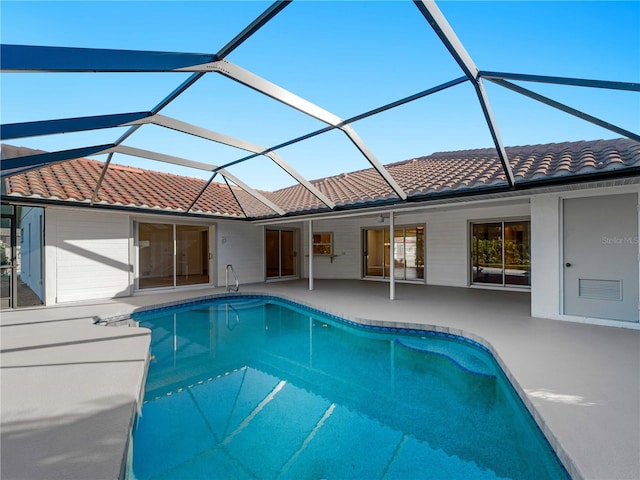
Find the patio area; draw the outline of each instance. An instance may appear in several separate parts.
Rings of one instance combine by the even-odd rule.
[[[261,292],[278,295],[354,320],[400,324],[429,325],[476,339],[490,347],[533,413],[575,479],[640,479],[640,331],[531,318],[529,293],[402,284],[396,284],[396,301],[388,300],[389,284],[381,282],[349,280],[315,280],[315,291],[309,291],[306,280],[262,284],[242,285],[240,293]],[[149,332],[134,328],[105,328],[92,325],[93,317],[126,314],[144,307],[224,292],[224,289],[199,289],[3,312],[0,322],[1,343],[2,479],[73,478],[118,478],[123,472],[129,430],[143,383],[149,343]]]

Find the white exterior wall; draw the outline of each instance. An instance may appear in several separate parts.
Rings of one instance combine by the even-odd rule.
[[[314,256],[313,263],[314,278],[323,279],[348,279],[361,278],[361,236],[359,224],[363,220],[357,219],[329,220],[318,220],[313,222],[313,231],[317,233],[333,232],[333,258],[326,256]],[[309,222],[306,221],[301,229],[302,234],[303,268],[303,276],[308,278],[309,249],[308,244],[308,230]]]
[[[263,227],[241,222],[222,221],[213,223],[191,219],[185,222],[175,217],[130,215],[126,213],[97,211],[82,209],[47,207],[45,215],[46,229],[45,241],[46,305],[73,301],[126,296],[135,293],[134,278],[136,258],[134,235],[135,222],[145,221],[215,225],[213,245],[214,285],[224,286],[226,264],[233,264],[241,284],[260,282],[264,281],[263,250]]]
[[[464,287],[469,285],[469,222],[474,221],[500,220],[514,218],[522,219],[530,217],[530,207],[527,199],[520,199],[494,205],[485,204],[447,207],[394,214],[396,227],[417,224],[426,224],[426,284]],[[358,279],[362,277],[362,228],[378,228],[389,225],[388,212],[384,223],[378,223],[376,217],[351,217],[333,220],[317,220],[313,222],[313,232],[332,232],[334,236],[334,258],[332,263],[328,257],[318,256],[314,257],[314,278]],[[304,222],[303,244],[305,256],[308,254],[307,240],[308,230],[308,222]],[[304,276],[308,276],[308,258],[305,257]]]
[[[563,298],[563,266],[562,245],[563,241],[562,222],[562,211],[563,199],[629,193],[640,193],[640,188],[636,185],[631,186],[590,189],[581,189],[560,193],[535,195],[531,197],[531,229],[532,233],[531,244],[532,266],[531,315],[536,317],[584,322],[633,328],[638,328],[638,324],[620,321],[578,317],[564,315]]]
[[[538,195],[531,198],[531,256],[532,260],[531,273],[532,282],[531,293],[531,315],[535,317],[550,318],[558,318],[560,311],[560,296],[563,288],[560,282],[561,278],[561,221],[560,217],[561,203],[560,195]]]
[[[264,227],[242,222],[219,222],[216,228],[216,252],[217,274],[216,285],[225,286],[226,264],[232,264],[241,285],[242,284],[261,282],[265,280],[264,257]]]
[[[130,232],[128,216],[116,213],[91,211],[79,209],[46,208],[45,218],[46,224],[46,304],[90,299],[107,298],[130,295],[130,272],[132,268],[129,259],[129,240]]]

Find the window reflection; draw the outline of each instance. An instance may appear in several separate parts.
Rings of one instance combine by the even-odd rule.
[[[505,283],[513,285],[530,285],[530,260],[529,221],[523,221],[521,222],[504,222],[504,229],[505,272]]]
[[[530,254],[529,239],[530,221],[517,221],[515,222],[497,222],[477,224],[472,224],[472,245],[471,258],[473,283],[505,285],[530,285]]]

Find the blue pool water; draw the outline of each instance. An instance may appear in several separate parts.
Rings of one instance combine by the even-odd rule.
[[[150,364],[143,407],[133,434],[133,476],[138,479],[256,478],[327,479],[359,478],[418,479],[560,479],[569,477],[491,355],[475,343],[446,335],[360,327],[276,298],[241,297],[135,315],[141,326],[152,329],[152,360]]]

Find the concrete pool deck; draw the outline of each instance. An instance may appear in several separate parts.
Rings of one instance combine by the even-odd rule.
[[[567,454],[576,479],[640,479],[640,331],[531,318],[529,311],[530,298],[528,293],[402,284],[396,284],[396,301],[388,300],[388,283],[340,280],[315,280],[315,291],[308,291],[307,281],[295,281],[241,286],[241,293],[260,292],[279,295],[352,319],[365,319],[380,322],[406,322],[462,331],[489,344],[511,375],[545,430],[551,431],[550,440]],[[127,314],[144,307],[225,292],[223,288],[154,294],[3,312],[0,322],[0,344],[1,479],[112,479],[121,476],[130,427],[143,383],[150,338],[146,329],[97,327],[91,323],[94,317]]]

